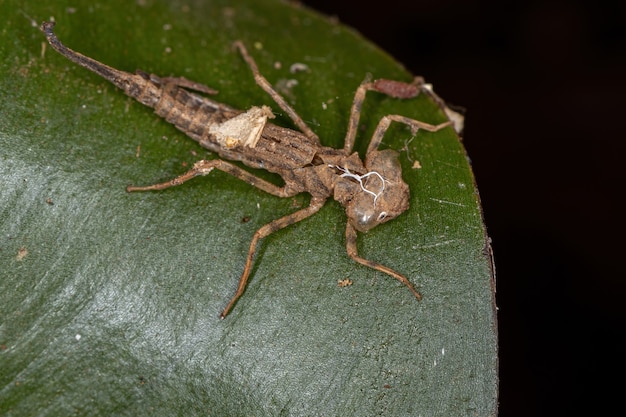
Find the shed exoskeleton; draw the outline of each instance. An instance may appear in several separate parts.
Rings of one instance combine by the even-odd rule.
[[[409,187],[403,180],[397,152],[389,149],[378,150],[380,143],[391,122],[404,123],[415,132],[419,129],[434,132],[451,125],[450,121],[434,125],[398,115],[387,115],[381,119],[370,141],[364,162],[353,149],[363,102],[368,91],[374,91],[401,99],[409,99],[418,95],[422,87],[421,82],[407,83],[384,79],[373,81],[366,79],[356,90],[349,119],[348,129],[342,149],[322,146],[318,137],[260,73],[255,62],[241,42],[235,42],[235,46],[249,66],[256,82],[291,119],[301,131],[280,127],[267,121],[274,116],[267,106],[253,107],[247,111],[238,110],[197,93],[216,94],[210,87],[182,78],[157,76],[138,71],[134,74],[115,69],[70,49],[59,41],[53,31],[54,23],[44,22],[41,28],[53,48],[68,59],[100,75],[140,102],[154,109],[156,113],[204,147],[218,154],[222,159],[200,160],[189,171],[170,181],[146,186],[127,186],[128,192],[164,189],[181,184],[194,177],[209,174],[214,168],[228,173],[262,190],[279,197],[290,197],[303,192],[311,194],[309,206],[268,223],[255,232],[251,241],[244,268],[235,294],[219,316],[225,318],[245,290],[259,240],[278,230],[307,218],[316,213],[331,196],[344,207],[347,215],[346,236],[346,249],[349,256],[357,262],[389,275],[403,283],[419,301],[422,297],[410,281],[403,275],[390,268],[359,256],[356,243],[357,231],[365,232],[400,215],[409,208]],[[251,168],[259,168],[279,174],[284,181],[284,186],[279,186],[258,177],[230,161],[238,161]]]

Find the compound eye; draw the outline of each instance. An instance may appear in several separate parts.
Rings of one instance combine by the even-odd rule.
[[[387,212],[384,212],[384,211],[379,214],[377,219],[379,222],[384,220],[387,216]]]

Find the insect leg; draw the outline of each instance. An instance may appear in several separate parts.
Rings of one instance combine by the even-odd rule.
[[[219,316],[223,319],[227,315],[244,292],[249,278],[257,245],[260,239],[266,237],[272,233],[298,222],[316,213],[324,204],[326,199],[318,198],[312,198],[309,206],[305,208],[275,220],[261,227],[254,235],[250,244],[244,269],[239,281],[238,287],[235,294],[226,307]]]
[[[344,152],[348,155],[352,153],[361,114],[361,110],[367,91],[372,89],[372,83],[370,80],[369,74],[357,89],[354,96],[349,119],[348,129],[344,141]]]
[[[167,85],[173,85],[179,87],[185,88],[207,94],[213,95],[219,92],[203,84],[199,83],[189,80],[184,77],[158,77],[162,84]]]
[[[361,264],[384,273],[396,279],[409,288],[409,289],[418,300],[422,299],[422,295],[418,292],[407,278],[399,273],[383,265],[363,258],[358,255],[357,246],[357,230],[348,222],[346,229],[346,247],[348,255],[357,262]]]
[[[436,125],[430,124],[406,117],[399,115],[387,115],[381,119],[369,143],[366,155],[373,151],[377,150],[383,138],[385,133],[389,127],[391,122],[393,121],[406,124],[411,128],[414,134],[421,128],[430,132],[435,132],[453,124],[449,121]]]
[[[297,127],[309,138],[315,140],[319,145],[319,137],[312,131],[295,111],[275,89],[272,86],[269,82],[260,72],[256,63],[241,41],[236,41],[234,45],[240,52],[242,56],[252,71],[255,81],[265,92],[269,94],[282,110],[285,111]]]
[[[392,80],[382,79],[371,81],[369,75],[357,89],[354,96],[350,116],[348,128],[344,142],[344,152],[348,154],[352,153],[353,148],[359,123],[362,106],[368,91],[374,91],[385,94],[391,97],[401,99],[407,99],[416,97],[421,92],[421,86],[424,82],[421,77],[416,77],[413,83],[406,83]],[[376,149],[379,145],[383,135],[389,124],[388,122],[382,129],[381,139],[373,147],[370,143],[369,149]],[[425,126],[432,126],[421,122],[416,122],[423,128],[430,130]]]
[[[262,179],[235,165],[219,159],[214,160],[202,160],[195,163],[192,169],[181,175],[169,181],[161,183],[145,186],[134,186],[130,185],[125,189],[129,192],[139,191],[160,190],[179,185],[197,176],[201,176],[209,174],[214,168],[232,175],[241,180],[249,184],[270,194],[280,197],[290,197],[296,193],[287,191],[285,187],[280,187]]]

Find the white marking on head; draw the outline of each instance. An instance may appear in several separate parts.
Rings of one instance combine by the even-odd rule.
[[[377,198],[382,194],[385,188],[385,182],[388,182],[378,172],[374,171],[367,172],[366,174],[360,175],[352,173],[348,169],[339,166],[329,165],[329,167],[336,168],[344,173],[339,176],[345,179],[345,177],[352,178],[357,180],[362,190],[367,193],[372,195],[374,198],[374,205],[376,205]],[[378,176],[382,183],[381,189],[377,194],[367,189],[363,184],[363,179],[369,177],[370,175],[374,175]]]

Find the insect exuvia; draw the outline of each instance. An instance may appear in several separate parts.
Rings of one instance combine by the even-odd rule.
[[[100,75],[140,102],[154,109],[157,114],[203,146],[219,155],[222,159],[198,161],[189,171],[170,181],[146,186],[127,186],[127,192],[157,190],[179,185],[196,176],[209,174],[214,168],[234,176],[253,186],[278,197],[289,197],[305,192],[311,195],[309,206],[275,220],[261,227],[253,236],[236,292],[221,314],[222,319],[229,313],[246,288],[259,240],[278,230],[300,221],[316,213],[330,196],[342,204],[348,218],[345,232],[347,253],[354,261],[389,275],[404,284],[419,301],[422,297],[405,276],[388,267],[359,256],[357,249],[357,231],[364,232],[401,214],[409,208],[409,187],[403,180],[397,152],[389,149],[379,150],[382,139],[391,122],[407,124],[415,133],[419,128],[434,132],[452,124],[448,122],[433,125],[398,115],[387,115],[380,120],[370,142],[363,162],[353,148],[363,102],[368,91],[374,91],[401,99],[416,97],[424,87],[416,83],[411,84],[383,79],[372,81],[366,79],[355,92],[343,149],[322,146],[317,136],[259,72],[256,64],[240,41],[234,44],[250,68],[256,82],[291,119],[300,131],[280,127],[268,122],[274,116],[267,106],[253,107],[243,112],[195,93],[216,94],[214,90],[184,78],[162,77],[138,71],[134,74],[112,68],[72,50],[63,45],[53,32],[54,22],[44,22],[41,28],[53,48],[68,59]],[[273,184],[225,160],[238,161],[251,168],[261,168],[280,175],[284,181],[283,187]]]

